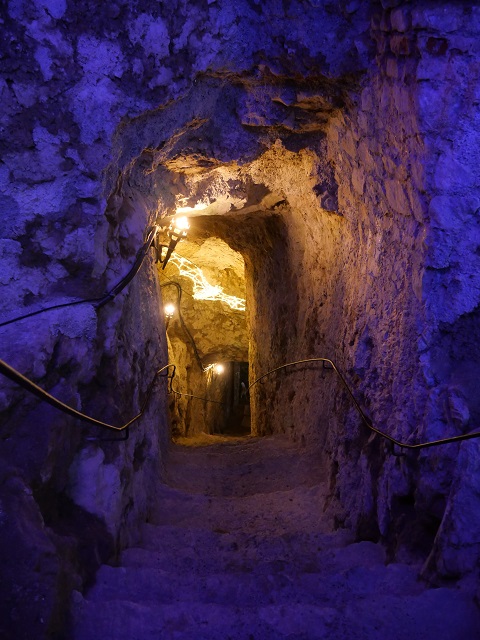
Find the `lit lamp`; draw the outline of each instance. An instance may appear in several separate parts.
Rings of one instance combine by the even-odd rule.
[[[219,375],[223,374],[225,369],[223,364],[219,363],[215,365],[214,370],[217,375]]]
[[[190,226],[187,216],[180,216],[182,217],[173,218],[167,230],[167,234],[170,240],[165,257],[163,259],[161,250],[165,245],[160,245],[160,252],[157,248],[157,260],[163,265],[161,269],[165,269],[169,259],[176,246],[179,241],[187,236],[187,232]]]
[[[174,314],[176,310],[176,306],[171,303],[167,303],[164,308],[164,312],[166,320],[166,324],[165,326],[167,330],[170,321]]]

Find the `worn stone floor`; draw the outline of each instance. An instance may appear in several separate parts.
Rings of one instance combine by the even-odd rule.
[[[385,640],[473,640],[480,637],[480,613],[470,596],[458,588],[429,588],[418,578],[419,566],[386,562],[384,548],[371,542],[354,542],[347,530],[334,531],[324,509],[326,486],[316,453],[297,447],[283,437],[241,438],[202,436],[188,446],[173,444],[166,476],[151,523],[145,524],[138,546],[124,550],[118,566],[101,566],[94,586],[84,595],[75,592],[71,636],[74,640],[89,640],[108,637],[114,640],[267,640],[274,639]]]

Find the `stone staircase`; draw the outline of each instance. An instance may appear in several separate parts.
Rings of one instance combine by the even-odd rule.
[[[354,543],[347,531],[333,532],[323,512],[326,489],[317,456],[293,445],[281,436],[261,439],[245,438],[203,447],[172,447],[167,474],[151,524],[144,525],[141,544],[122,553],[119,566],[101,566],[95,584],[85,596],[75,593],[71,635],[73,640],[230,640],[312,639],[345,640],[473,640],[480,637],[480,614],[471,598],[458,589],[428,589],[417,579],[418,567],[401,564],[386,564],[382,546],[367,542]]]

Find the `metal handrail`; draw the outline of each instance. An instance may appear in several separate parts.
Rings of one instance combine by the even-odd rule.
[[[426,442],[413,444],[402,442],[377,428],[372,424],[363,411],[342,374],[331,359],[319,357],[290,362],[272,369],[261,376],[249,385],[249,390],[264,378],[280,370],[288,367],[306,363],[319,362],[328,363],[335,372],[341,381],[361,418],[366,427],[398,447],[412,450],[426,448],[453,443],[480,437],[480,432],[474,432]]]
[[[57,399],[2,360],[0,358],[0,373],[42,400],[65,413],[90,424],[119,432],[126,430],[143,415],[148,405],[155,384],[158,378],[163,371],[173,368],[173,372],[170,377],[170,392],[180,395],[184,395],[212,402],[217,402],[189,394],[183,394],[173,389],[173,381],[176,371],[176,365],[170,363],[158,369],[148,387],[144,401],[138,414],[122,426],[117,426],[98,420],[79,411]],[[414,450],[464,441],[480,437],[479,431],[426,442],[412,444],[401,441],[375,427],[367,417],[360,406],[344,377],[332,360],[327,358],[317,357],[290,362],[274,368],[260,376],[249,385],[248,390],[266,377],[282,369],[296,365],[317,362],[327,363],[335,372],[342,383],[366,427],[373,432],[379,435],[394,445],[406,449]]]
[[[183,289],[179,283],[175,281],[171,280],[168,282],[161,285],[160,284],[160,288],[171,286],[175,286],[177,290],[177,294],[178,316],[182,327],[192,347],[196,361],[200,368],[202,372],[206,371],[194,339],[185,322],[181,310],[181,302],[183,291]]]
[[[0,360],[0,373],[42,400],[53,406],[61,411],[78,419],[84,422],[119,432],[126,430],[143,415],[148,405],[155,383],[162,372],[173,367],[172,380],[176,371],[176,366],[170,363],[162,367],[155,372],[154,376],[147,389],[146,395],[141,407],[140,412],[125,424],[120,426],[112,425],[96,419],[83,413],[64,403],[53,396],[26,377],[2,360]]]
[[[180,392],[173,388],[172,384],[170,387],[170,392],[177,395],[185,397],[188,397],[201,400],[207,402],[219,404],[223,405],[226,404],[225,402],[209,399],[205,397],[201,397],[193,394],[184,393]]]

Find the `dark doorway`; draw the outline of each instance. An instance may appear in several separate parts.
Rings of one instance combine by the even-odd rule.
[[[222,389],[223,415],[221,420],[216,421],[214,432],[221,434],[235,436],[242,436],[250,434],[251,429],[250,410],[250,401],[248,389],[248,376],[249,366],[248,362],[228,362],[222,363],[224,370],[222,375],[223,379]]]

